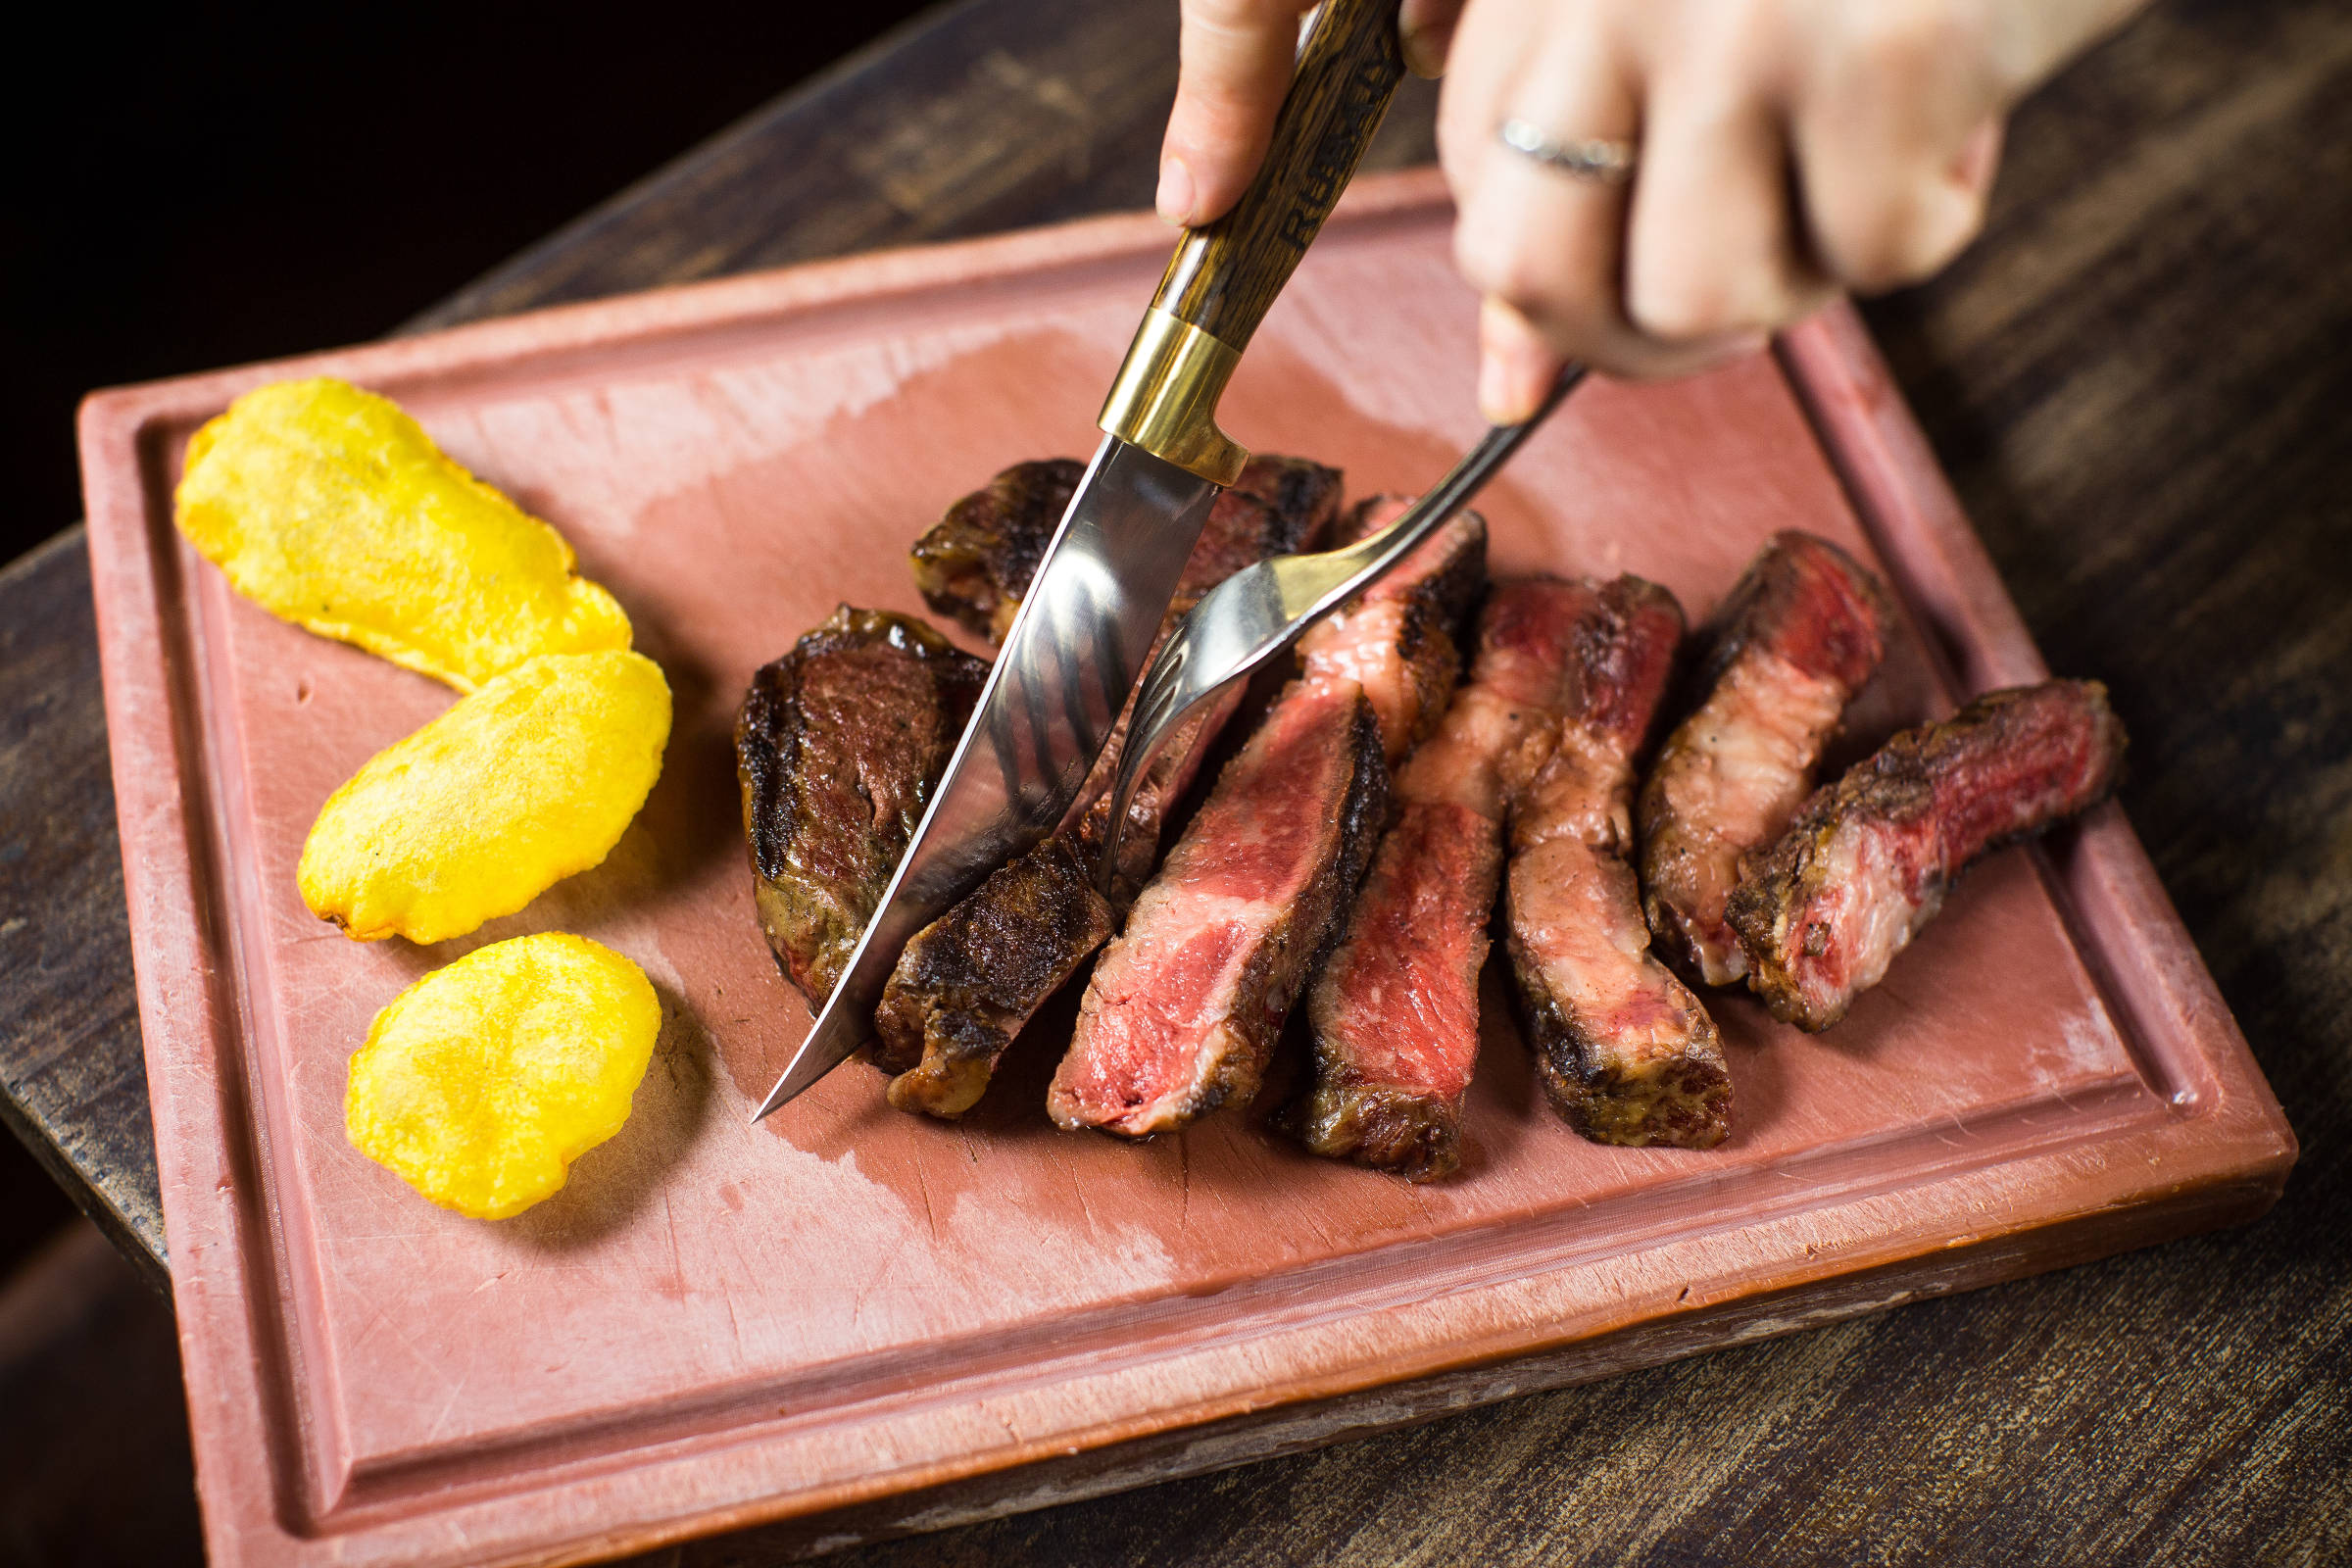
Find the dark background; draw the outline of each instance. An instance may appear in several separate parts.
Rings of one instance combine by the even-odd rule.
[[[754,108],[922,9],[920,0],[612,3],[513,0],[267,8],[190,2],[175,8],[85,4],[42,8],[43,48],[15,50],[0,128],[8,133],[10,176],[0,197],[0,468],[14,479],[0,516],[0,564],[80,516],[72,416],[88,389],[373,338]]]

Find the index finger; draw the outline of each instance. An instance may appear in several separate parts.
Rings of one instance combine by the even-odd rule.
[[[1168,222],[1197,225],[1220,217],[1238,201],[1264,157],[1279,108],[1292,79],[1300,18],[1312,0],[1183,0],[1179,88],[1163,142],[1156,208]]]

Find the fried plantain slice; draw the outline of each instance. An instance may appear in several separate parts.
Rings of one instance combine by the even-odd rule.
[[[573,572],[575,554],[562,536],[443,454],[419,425],[392,402],[337,379],[275,382],[248,393],[192,437],[175,502],[178,529],[244,595],[283,619],[350,643],[467,692],[534,655],[628,648],[632,634],[624,612],[605,589]]]
[[[487,946],[418,979],[378,1013],[348,1070],[346,1132],[353,1147],[395,1173],[432,1202],[476,1218],[509,1218],[561,1190],[573,1161],[623,1126],[661,1030],[661,1006],[653,987],[632,960],[576,935],[540,932]]]
[[[487,920],[518,910],[555,882],[603,862],[642,805],[658,776],[672,715],[669,693],[659,666],[634,651],[619,650],[535,658],[490,683],[365,764],[321,808],[298,863],[298,883],[307,906],[359,941],[399,934],[423,945],[465,935]]]

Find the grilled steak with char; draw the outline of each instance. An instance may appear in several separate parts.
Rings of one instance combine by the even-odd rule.
[[[1472,677],[1446,710],[1436,734],[1407,760],[1396,776],[1397,818],[1380,844],[1343,940],[1309,996],[1315,1081],[1296,1116],[1298,1130],[1309,1149],[1429,1182],[1459,1167],[1461,1110],[1479,1045],[1478,982],[1489,949],[1488,929],[1498,890],[1508,808],[1554,746],[1573,626],[1588,591],[1553,578],[1528,578],[1499,583],[1486,603]]]
[[[1305,633],[1297,646],[1302,671],[1313,680],[1351,680],[1362,686],[1380,721],[1384,751],[1393,765],[1428,737],[1443,716],[1461,668],[1457,632],[1486,582],[1486,525],[1481,515],[1466,512],[1452,518],[1386,575]],[[1368,499],[1354,508],[1337,543],[1353,544],[1390,525],[1409,508],[1412,499],[1381,496]]]
[[[1085,464],[1067,458],[1025,462],[1004,469],[982,489],[960,499],[913,545],[909,559],[920,590],[931,607],[1000,646],[1085,470]],[[1227,494],[1255,498],[1292,526],[1301,517],[1328,517],[1339,500],[1340,471],[1307,460],[1266,455],[1253,457]],[[1229,526],[1221,535],[1204,525],[1204,538],[1222,537],[1230,564],[1210,583],[1254,560],[1241,533]],[[1217,563],[1197,548],[1188,571],[1211,570]],[[1302,548],[1297,541],[1265,555]]]
[[[1812,1032],[1840,1020],[1855,997],[1880,981],[1894,957],[1936,914],[1963,869],[1985,854],[2086,809],[2108,795],[2120,771],[2126,737],[2098,681],[2054,680],[1984,695],[1947,721],[1902,732],[1837,783],[1814,793],[1777,843],[1748,860],[1743,881],[1730,901],[1729,915],[1750,958],[1749,983],[1778,1018]]]
[[[1253,1096],[1285,1015],[1341,927],[1384,818],[1388,769],[1440,714],[1458,673],[1457,628],[1485,580],[1484,519],[1467,513],[1447,522],[1382,578],[1299,640],[1300,676],[1279,699],[1258,737],[1234,761],[1090,984],[1077,1037],[1048,1099],[1057,1122],[1142,1136],[1182,1124],[1233,1095]],[[1333,736],[1350,703],[1372,715],[1376,751],[1367,765],[1344,771],[1345,754],[1300,766],[1296,742],[1265,752],[1260,740],[1301,726]],[[1394,520],[1406,504],[1378,497],[1354,510],[1345,535],[1356,540]],[[1375,810],[1357,796],[1376,787],[1384,803]],[[1250,841],[1265,853],[1262,864],[1247,863]],[[1240,835],[1233,844],[1202,844],[1215,835]],[[1298,812],[1333,812],[1318,822]]]
[[[1508,946],[1526,1028],[1547,1098],[1564,1118],[1589,1140],[1615,1145],[1707,1148],[1721,1142],[1731,1127],[1732,1086],[1716,1026],[1699,1000],[1651,954],[1631,855],[1631,804],[1636,766],[1668,685],[1684,620],[1679,606],[1665,588],[1629,575],[1594,589],[1571,645],[1559,741],[1547,762],[1513,807],[1507,894]]]
[[[1348,906],[1385,814],[1388,780],[1374,709],[1358,684],[1298,679],[1287,687],[1242,752],[1236,756],[1096,968],[1085,997],[1075,1038],[1049,1090],[1048,1110],[1065,1130],[1092,1127],[1137,1139],[1175,1129],[1227,1101],[1253,1097],[1281,1025]]]
[[[888,1096],[896,1107],[954,1119],[978,1102],[1003,1054],[1028,1020],[1112,934],[1118,916],[1151,871],[1165,814],[1190,786],[1213,742],[1245,695],[1238,687],[1194,718],[1160,751],[1133,796],[1119,846],[1121,867],[1109,902],[1097,891],[1094,874],[1107,834],[1109,803],[1103,794],[1116,769],[1128,719],[1123,712],[1086,786],[1097,800],[1075,822],[1011,861],[909,942],[888,983],[876,1016],[876,1059],[895,1075]],[[1160,636],[1214,584],[1260,558],[1304,549],[1322,533],[1338,508],[1339,471],[1299,459],[1259,457],[1213,506],[1178,587]]]
[[[816,1008],[830,995],[906,847],[974,706],[989,667],[915,617],[844,606],[783,657],[757,671],[740,711],[736,731],[737,767],[760,925],[781,968]]]
[[[1838,547],[1799,530],[1776,533],[1737,585],[1718,615],[1719,633],[1705,672],[1708,696],[1667,740],[1641,795],[1642,889],[1649,927],[1666,956],[1708,984],[1735,983],[1745,971],[1745,956],[1723,914],[1744,853],[1776,839],[1809,789],[1823,745],[1835,731],[1848,703],[1880,662],[1890,626],[1889,603],[1875,577]]]
[[[1067,458],[1017,463],[997,474],[984,488],[958,500],[913,546],[909,558],[919,589],[931,608],[1001,647],[1020,602],[1085,470],[1083,463]]]

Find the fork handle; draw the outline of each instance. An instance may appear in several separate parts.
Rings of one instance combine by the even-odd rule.
[[[1336,203],[1379,124],[1404,72],[1397,33],[1398,0],[1327,0],[1298,59],[1294,80],[1276,121],[1269,149],[1253,180],[1231,213],[1188,232],[1176,249],[1153,297],[1153,307],[1211,335],[1237,354],[1244,349]]]

